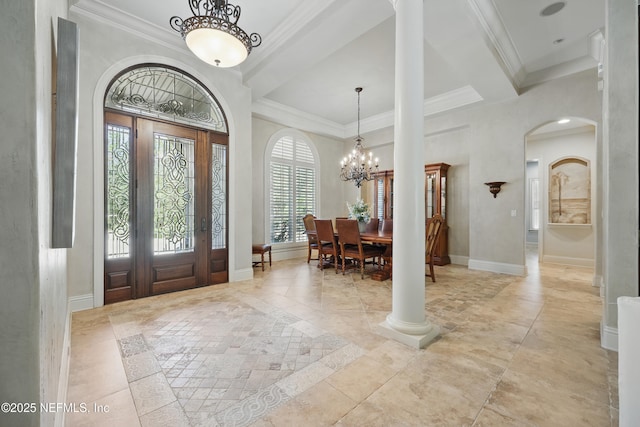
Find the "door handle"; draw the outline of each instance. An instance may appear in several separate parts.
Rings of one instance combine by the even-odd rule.
[[[201,231],[203,232],[207,231],[207,221],[205,217],[201,218]]]

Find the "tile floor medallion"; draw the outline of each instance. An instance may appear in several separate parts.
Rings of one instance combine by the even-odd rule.
[[[213,420],[223,426],[246,426],[271,410],[332,374],[362,354],[362,350],[339,337],[321,330],[304,321],[281,310],[273,310],[268,314],[250,305],[254,300],[247,298],[248,303],[233,300],[209,302],[172,311],[153,320],[131,322],[129,313],[121,324],[117,314],[109,316],[115,330],[125,370],[138,411],[143,416],[171,402],[174,394],[179,404],[174,410],[180,413],[180,406],[192,425],[212,425]]]

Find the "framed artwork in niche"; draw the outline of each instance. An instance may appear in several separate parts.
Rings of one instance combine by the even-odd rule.
[[[577,157],[566,157],[557,160],[549,165],[549,224],[591,224],[591,199],[590,166],[589,160]]]

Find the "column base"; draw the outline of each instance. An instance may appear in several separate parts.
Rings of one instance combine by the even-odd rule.
[[[391,325],[398,322],[389,321],[390,314],[386,320],[378,325],[377,332],[381,335],[397,341],[414,348],[419,349],[423,348],[437,337],[438,337],[441,329],[437,326],[427,321],[424,324],[418,325],[413,329],[420,330],[420,333],[416,334],[403,332],[396,329]]]

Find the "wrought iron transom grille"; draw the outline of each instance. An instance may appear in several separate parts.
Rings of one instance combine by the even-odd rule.
[[[175,122],[208,129],[224,133],[228,133],[226,121],[221,108],[216,99],[212,96],[197,82],[188,76],[176,70],[166,67],[148,65],[132,69],[119,76],[111,85],[107,92],[105,103],[106,107]]]

